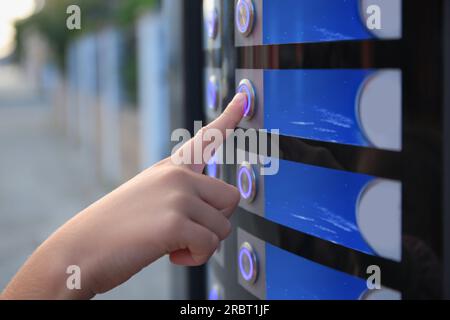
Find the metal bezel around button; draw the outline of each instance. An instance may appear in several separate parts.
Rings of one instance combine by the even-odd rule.
[[[240,0],[236,3],[235,12],[235,23],[236,27],[240,34],[246,37],[252,33],[254,25],[255,19],[255,8],[254,4],[252,0]]]
[[[244,80],[241,80],[238,86],[237,91],[239,93],[245,93],[247,96],[247,102],[243,111],[243,116],[245,120],[249,120],[252,119],[255,113],[256,97],[254,87],[251,81],[247,79],[242,79]]]
[[[258,263],[257,256],[253,248],[249,242],[244,242],[240,247],[239,251],[238,256],[239,271],[243,279],[247,282],[253,284],[257,281],[258,275],[258,267],[259,269]],[[248,272],[246,269],[243,262],[244,256],[248,257],[249,265]]]
[[[208,109],[215,111],[218,109],[219,105],[219,96],[220,94],[219,83],[216,76],[215,75],[211,75],[208,80],[207,89],[207,93],[206,91],[207,97],[207,105]]]
[[[217,38],[219,26],[219,14],[216,8],[211,8],[207,14],[206,21],[205,20],[206,31],[209,39],[214,40]]]
[[[239,167],[237,174],[237,183],[238,189],[241,195],[241,197],[249,203],[251,203],[255,200],[257,192],[256,187],[256,177],[252,166],[249,162],[244,161]],[[244,186],[242,180],[245,174],[246,179],[247,177],[248,185]]]
[[[224,299],[223,290],[222,286],[216,283],[211,288],[208,295],[208,300],[222,300]]]

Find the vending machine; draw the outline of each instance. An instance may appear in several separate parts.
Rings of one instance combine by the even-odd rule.
[[[270,147],[268,152],[250,147],[245,143],[236,145],[236,154],[243,154],[235,165],[210,161],[205,173],[234,185],[240,190],[241,200],[232,220],[234,232],[221,245],[206,267],[208,299],[416,299],[449,298],[450,253],[449,174],[449,70],[450,9],[448,1],[365,0],[203,0],[204,112],[208,121],[214,121],[237,91],[247,95],[244,117],[238,128],[245,132],[267,133]],[[273,164],[274,172],[264,171],[268,163]],[[261,161],[248,161],[252,157]]]

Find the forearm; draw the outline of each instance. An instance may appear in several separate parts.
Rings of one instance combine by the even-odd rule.
[[[142,269],[168,253],[172,262],[180,265],[197,266],[206,263],[210,256],[215,252],[220,241],[225,239],[231,233],[231,224],[229,219],[240,199],[237,188],[217,179],[201,174],[209,159],[203,159],[201,165],[196,164],[193,158],[184,163],[175,164],[171,156],[141,173],[73,218],[42,244],[28,260],[4,291],[2,298],[7,299],[90,299],[96,294],[106,292],[125,282]],[[223,134],[225,141],[227,131],[235,128],[242,118],[246,98],[245,94],[237,94],[224,113],[206,128]],[[197,146],[219,148],[211,142],[204,144],[204,129],[178,151],[178,155],[187,154]],[[79,271],[79,287],[70,282],[75,275],[67,272],[75,269]]]
[[[90,299],[98,293],[103,293],[121,284],[147,265],[166,253],[154,242],[142,241],[133,232],[133,220],[123,221],[121,217],[127,212],[127,202],[136,203],[127,190],[129,187],[125,186],[104,197],[77,215],[59,229],[36,250],[5,289],[2,298],[10,299]],[[72,281],[79,270],[79,289]],[[152,234],[152,226],[147,228],[148,233]]]
[[[5,289],[1,297],[5,299],[31,300],[54,299],[88,299],[93,297],[94,295],[90,288],[90,266],[89,255],[80,255],[79,238],[78,242],[66,232],[59,230],[34,252]],[[81,271],[80,276],[81,289],[72,288],[67,282],[71,274],[67,273],[68,267],[74,265],[79,267]]]

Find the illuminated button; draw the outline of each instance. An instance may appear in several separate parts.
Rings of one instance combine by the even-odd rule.
[[[215,283],[209,291],[208,300],[223,300],[223,291],[220,285],[216,284]]]
[[[239,258],[238,256],[239,270],[241,275],[245,281],[252,284],[256,282],[258,275],[258,264],[257,257],[253,248],[248,242],[244,242],[241,246],[239,250]]]
[[[256,179],[254,171],[251,165],[247,162],[243,162],[239,168],[237,176],[237,180],[238,188],[242,198],[249,202],[249,203],[253,202],[256,196]]]
[[[216,77],[217,76],[212,75],[208,80],[207,89],[207,105],[209,109],[213,110],[217,110],[219,103],[219,88],[218,81]]]
[[[217,37],[219,24],[219,16],[218,12],[216,8],[211,8],[213,9],[210,9],[205,20],[207,34],[209,38],[214,40]]]
[[[255,91],[253,85],[248,79],[243,79],[239,84],[237,91],[239,93],[245,93],[247,96],[247,102],[245,106],[244,105],[243,115],[244,119],[249,120],[254,116],[255,110],[255,98],[256,100]]]
[[[236,5],[235,12],[235,21],[236,27],[240,33],[244,36],[249,36],[253,29],[255,17],[255,10],[254,5],[252,0],[239,0]]]
[[[220,176],[220,167],[218,163],[218,159],[217,154],[214,154],[209,160],[207,163],[206,168],[206,174],[211,177],[215,178],[219,178]]]

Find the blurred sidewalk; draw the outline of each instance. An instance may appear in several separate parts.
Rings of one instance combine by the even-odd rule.
[[[0,291],[38,245],[48,237],[51,233],[72,216],[107,192],[93,178],[86,175],[88,170],[84,169],[76,146],[70,144],[64,134],[55,128],[52,108],[39,98],[26,86],[27,80],[16,66],[0,66]],[[162,260],[143,271],[123,286],[98,298],[131,299],[169,299],[169,290],[167,261]]]

